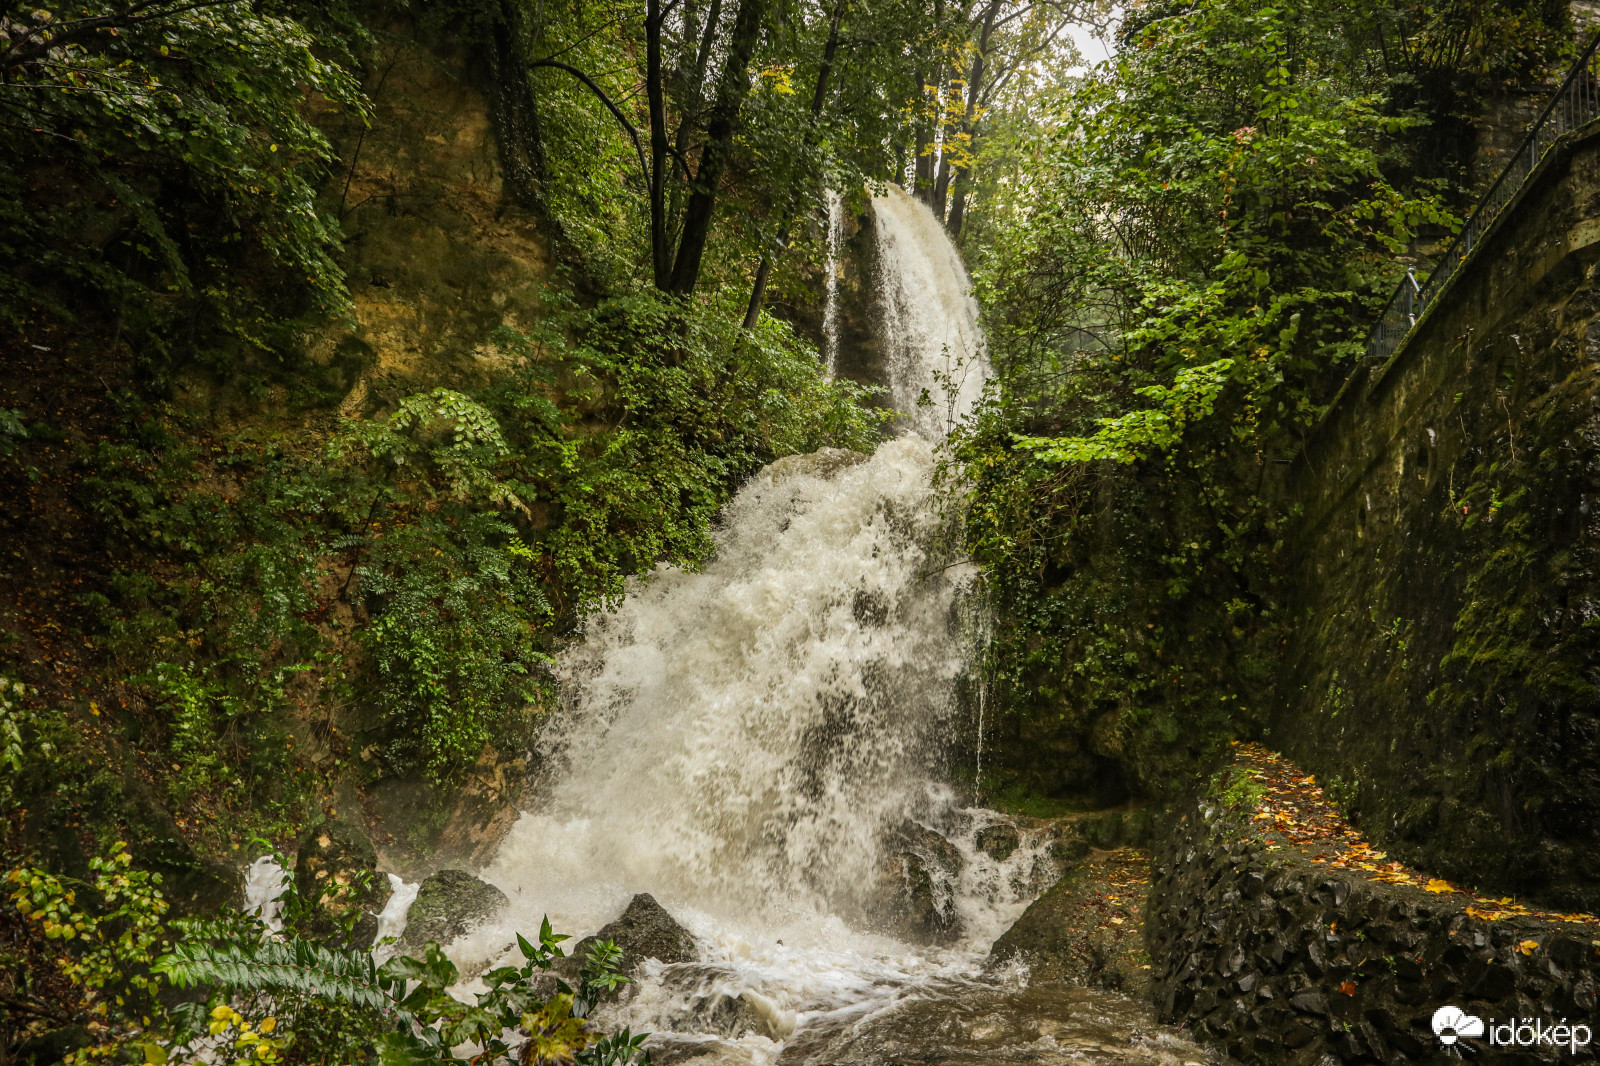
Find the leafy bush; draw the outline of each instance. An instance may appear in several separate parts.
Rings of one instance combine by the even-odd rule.
[[[0,93],[0,141],[6,148],[0,170],[0,248],[12,266],[0,279],[0,316],[17,323],[40,304],[70,314],[58,294],[62,286],[100,291],[129,319],[200,305],[219,329],[254,347],[273,347],[273,295],[253,284],[252,269],[271,275],[279,287],[307,287],[311,304],[333,312],[346,306],[342,271],[332,257],[339,238],[337,224],[315,201],[334,151],[313,121],[318,107],[365,108],[356,79],[335,57],[349,63],[349,39],[338,33],[314,34],[292,4],[158,0],[132,5],[109,0],[83,0],[63,9],[19,8],[8,11],[6,47],[0,50],[7,91]],[[145,338],[158,349],[165,346],[158,331]]]
[[[1428,115],[1390,104],[1395,84],[1346,7],[1324,4],[1270,7],[1228,0],[1154,5],[1129,12],[1119,53],[1075,87],[1041,98],[1046,124],[1019,132],[1012,178],[992,195],[975,266],[999,375],[989,403],[953,443],[966,494],[968,545],[987,570],[1002,620],[990,653],[1001,693],[1012,711],[1084,738],[1158,792],[1187,776],[1224,738],[1256,728],[1269,700],[1278,615],[1274,554],[1285,515],[1274,502],[1276,463],[1291,457],[1359,357],[1368,318],[1386,299],[1420,232],[1445,233],[1454,223],[1443,182],[1418,180],[1411,153]]]
[[[565,940],[544,921],[537,946],[519,935],[524,965],[499,967],[483,976],[488,989],[467,1005],[446,991],[457,982],[457,970],[433,942],[421,959],[400,955],[379,966],[370,952],[341,949],[296,935],[269,936],[257,920],[233,914],[206,920],[169,921],[160,876],[138,869],[120,841],[92,862],[94,899],[84,900],[63,879],[33,866],[19,866],[5,873],[8,901],[33,936],[51,946],[28,960],[67,982],[68,993],[47,1003],[28,982],[14,990],[0,1009],[60,1025],[95,1020],[88,1044],[70,1057],[77,1066],[136,1053],[144,1062],[331,1063],[575,1063],[585,1066],[648,1064],[641,1033],[598,1034],[585,1020],[599,1000],[628,979],[616,970],[622,954],[609,940],[593,945],[575,988],[549,974]],[[478,1045],[480,1052],[462,1059],[452,1050],[466,1042]],[[285,913],[312,913],[302,902]]]

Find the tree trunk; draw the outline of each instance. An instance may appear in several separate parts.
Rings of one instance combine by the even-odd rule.
[[[962,168],[957,173],[953,182],[952,200],[948,218],[946,222],[947,231],[952,238],[959,236],[964,222],[964,215],[970,187],[970,176],[968,168]],[[974,149],[976,144],[976,136],[972,143]]]
[[[914,133],[913,195],[925,202],[931,202],[933,187],[933,120],[924,118],[919,110],[926,106],[927,94],[923,72],[919,69],[916,76],[917,102],[918,112]]]
[[[665,123],[665,101],[662,64],[662,46],[663,16],[659,0],[648,0],[646,17],[647,69],[646,89],[650,119],[650,147],[649,200],[653,280],[656,288],[666,290],[670,285],[671,251],[666,224],[665,183],[668,156]]]
[[[969,181],[968,171],[976,143],[975,125],[977,104],[986,69],[987,56],[990,51],[993,31],[1003,0],[991,0],[984,16],[980,38],[967,87],[967,97],[960,131],[966,141],[963,151],[968,157],[968,161],[954,168],[956,190],[954,200],[946,226],[952,236],[959,234],[963,222]],[[941,218],[948,179],[942,174],[937,197]]]
[[[826,97],[828,83],[839,41],[839,33],[846,0],[836,0],[831,17],[830,29],[819,68],[810,109],[810,121],[807,137],[808,148],[815,143],[814,132],[816,123],[821,114]],[[757,324],[776,251],[770,251],[761,258],[743,324],[743,329],[750,330]],[[781,251],[788,246],[788,224],[786,218],[777,233],[776,250]],[[795,207],[793,200],[798,198],[798,189],[785,214],[792,215]]]
[[[713,218],[719,186],[732,154],[733,141],[744,102],[749,90],[748,68],[769,0],[741,0],[716,97],[706,129],[707,137],[685,212],[683,227],[667,290],[681,295],[691,293],[696,286]]]
[[[695,56],[694,65],[680,103],[681,111],[674,141],[674,159],[685,168],[684,181],[688,181],[685,159],[689,146],[690,137],[702,103],[706,72],[721,16],[722,0],[712,0]],[[675,232],[681,210],[684,186],[674,182],[668,221],[669,232]]]
[[[936,89],[942,84],[944,69],[942,64],[934,64],[931,82],[925,79],[924,71],[919,68],[916,72],[917,106],[919,110],[914,133],[915,147],[913,195],[927,203],[931,203],[934,189],[934,169],[933,148],[938,121],[937,113],[931,117],[924,116],[920,111],[928,105],[928,87],[930,83]],[[934,31],[936,35],[941,31],[944,17],[944,0],[936,0],[934,11]]]

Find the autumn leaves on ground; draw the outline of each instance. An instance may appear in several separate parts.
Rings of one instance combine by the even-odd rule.
[[[1335,805],[1326,798],[1314,775],[1303,774],[1293,762],[1257,743],[1235,744],[1234,774],[1223,798],[1248,804],[1256,809],[1252,819],[1270,851],[1297,849],[1313,863],[1356,873],[1375,881],[1417,888],[1444,896],[1467,897],[1474,901],[1464,909],[1467,915],[1489,922],[1519,917],[1600,927],[1600,917],[1581,913],[1560,913],[1532,910],[1510,897],[1495,898],[1480,896],[1474,892],[1401,863],[1375,847],[1346,821]]]

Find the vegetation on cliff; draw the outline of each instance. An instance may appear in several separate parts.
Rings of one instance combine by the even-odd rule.
[[[517,1024],[560,1056],[631,1058],[631,1037],[594,1044],[567,992],[534,994],[532,969],[501,974],[481,1015],[440,998],[449,978],[436,955],[389,966],[300,941],[235,958],[196,945],[261,935],[248,921],[165,917],[215,913],[236,894],[238,857],[379,782],[415,781],[442,804],[477,771],[516,756],[550,696],[543,671],[559,639],[657,565],[699,565],[718,508],[742,480],[775,457],[825,446],[870,449],[885,428],[865,389],[825,374],[815,346],[824,191],[903,180],[964,243],[986,306],[996,379],[989,402],[952,443],[972,553],[989,576],[999,620],[989,662],[1014,735],[1056,736],[1051,759],[996,757],[1037,791],[1065,794],[1131,769],[1129,788],[1162,789],[1229,735],[1255,728],[1283,631],[1276,473],[1352,367],[1366,321],[1401,269],[1453,225],[1471,187],[1469,122],[1484,91],[1541,77],[1568,38],[1563,5],[1492,0],[1464,5],[1149,3],[1129,7],[1113,60],[1087,71],[1063,34],[1109,5],[939,0],[637,0],[548,4],[524,0],[80,0],[59,10],[0,2],[0,530],[0,668],[0,735],[1,846],[13,886],[0,910],[0,999],[9,1045],[69,1033],[81,1060],[137,1053],[154,1063],[204,1028],[222,1056],[261,1062],[443,1057],[452,1043]],[[347,199],[400,41],[481,92],[498,157],[474,179],[498,198],[457,245],[522,219],[549,245],[537,291],[506,302],[452,364],[430,337],[403,373],[387,367],[346,272],[363,251]],[[322,992],[270,982],[289,957],[329,975]],[[207,1016],[176,1016],[167,981],[205,986]],[[288,1010],[272,1024],[231,1012],[263,991]],[[391,218],[422,209],[375,191]]]
[[[0,525],[0,666],[29,685],[7,691],[1,726],[5,864],[16,876],[0,913],[6,1051],[92,1059],[189,1046],[157,959],[169,943],[256,936],[251,927],[171,924],[238,902],[238,860],[381,782],[418,782],[440,823],[457,785],[517,759],[549,695],[542,671],[559,638],[657,564],[698,565],[718,507],[745,477],[778,456],[828,446],[870,450],[886,420],[857,385],[828,378],[816,352],[823,191],[905,173],[959,204],[981,95],[1079,10],[1054,4],[1002,25],[999,8],[899,0],[817,6],[752,0],[548,4],[485,0],[304,4],[274,0],[88,0],[61,8],[0,4],[0,360]],[[380,350],[385,326],[348,276],[372,230],[350,222],[374,200],[394,219],[420,208],[381,188],[354,201],[397,56],[419,51],[452,81],[481,90],[498,160],[474,160],[468,180],[497,199],[443,255],[513,222],[543,236],[549,259],[523,258],[538,291],[519,292],[447,359],[431,336],[420,358]],[[209,1016],[219,1054],[266,1062],[375,1057],[384,1004],[323,998],[263,1033],[258,1017]],[[219,1008],[249,990],[227,969],[191,973]],[[422,150],[447,153],[478,119],[469,108]]]
[[[1063,755],[1043,770],[1031,759],[1011,763],[1038,790],[1106,794],[1105,779],[1124,772],[1128,791],[1162,792],[1188,779],[1221,741],[1263,728],[1286,626],[1280,555],[1288,513],[1280,474],[1361,357],[1366,329],[1408,263],[1419,265],[1469,204],[1473,139],[1460,123],[1489,87],[1538,76],[1570,48],[1561,8],[1472,6],[1471,15],[1418,5],[1304,4],[1276,8],[1223,0],[1197,5],[1140,5],[1122,23],[1118,56],[1080,79],[1054,82],[1015,106],[1043,117],[1038,125],[1006,120],[967,248],[987,311],[996,381],[991,402],[954,445],[965,483],[969,546],[989,574],[1001,620],[991,652],[994,678],[1014,721],[998,740],[1004,769],[1006,737],[1054,738]]]

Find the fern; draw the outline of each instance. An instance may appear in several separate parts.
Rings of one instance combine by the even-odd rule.
[[[282,941],[272,940],[245,946],[236,944],[180,943],[153,965],[154,972],[163,973],[178,989],[199,985],[221,986],[239,992],[267,991],[300,993],[351,1006],[394,1013],[406,1022],[412,1019],[387,990],[370,953],[335,951],[310,941],[296,938]]]

